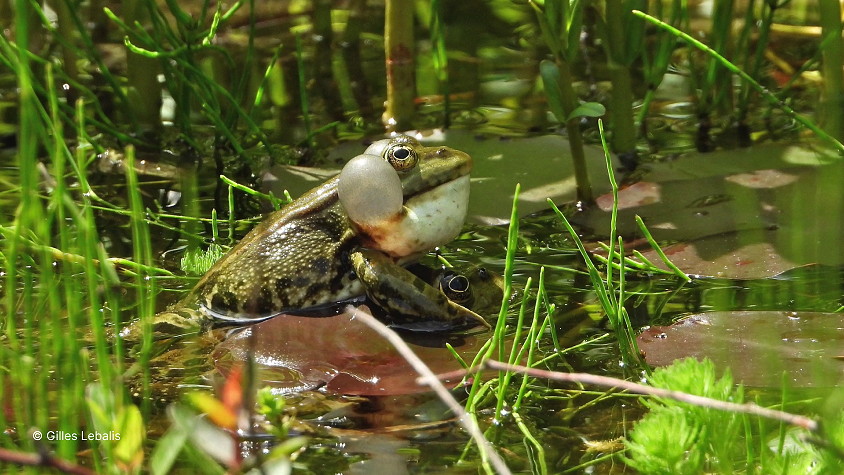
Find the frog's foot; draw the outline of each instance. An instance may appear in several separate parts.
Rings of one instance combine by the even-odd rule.
[[[410,329],[422,331],[437,331],[475,324],[490,326],[485,319],[473,311],[451,300],[440,290],[430,285],[404,268],[396,264],[392,259],[377,251],[364,249],[352,253],[350,257],[354,270],[366,289],[367,296],[383,308],[397,325]]]
[[[199,333],[203,328],[202,322],[208,317],[202,317],[198,311],[190,308],[178,308],[166,311],[158,314],[153,317],[153,321],[151,325],[151,332],[154,340],[166,338],[177,337]],[[143,342],[144,325],[140,320],[136,320],[122,329],[119,334],[119,337],[132,344]]]

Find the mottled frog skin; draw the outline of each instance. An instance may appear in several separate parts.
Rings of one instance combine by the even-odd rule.
[[[444,146],[424,147],[411,137],[400,136],[374,143],[357,160],[364,165],[356,172],[348,171],[352,162],[337,176],[320,185],[271,215],[255,228],[205,274],[192,291],[174,310],[156,317],[156,329],[167,327],[182,329],[214,323],[250,323],[282,314],[339,302],[365,294],[385,310],[395,324],[417,330],[442,330],[486,322],[474,312],[449,299],[442,291],[410,273],[404,266],[415,261],[419,256],[455,238],[462,228],[467,211],[471,158],[465,153]],[[198,312],[179,310],[198,307]],[[384,203],[397,199],[395,206]],[[370,173],[369,166],[378,169]]]

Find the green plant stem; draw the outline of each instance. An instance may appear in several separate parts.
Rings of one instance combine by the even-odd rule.
[[[662,82],[669,67],[676,42],[674,37],[658,30],[655,35],[657,44],[653,56],[649,54],[648,48],[644,48],[642,56],[644,77],[647,88],[641,107],[636,120],[639,125],[640,137],[647,137],[647,123],[646,118],[657,89]],[[682,4],[685,0],[671,0],[670,24],[677,24],[681,16]],[[653,10],[655,17],[662,17],[663,11],[663,2],[654,2]]]
[[[640,216],[636,215],[635,217],[637,224],[645,237],[651,246],[665,264],[670,269],[679,277],[687,282],[691,282],[691,278],[670,261],[661,248],[654,239]]]
[[[524,321],[528,299],[531,290],[532,278],[529,277],[524,290],[517,320],[515,326],[515,332],[513,336],[513,345],[511,348],[509,356],[504,353],[504,341],[499,341],[499,358],[502,359],[506,357],[508,362],[512,364],[518,363],[518,347],[517,343],[521,340],[521,334],[524,329]],[[513,373],[503,372],[499,374],[499,381],[496,406],[495,411],[495,420],[500,422],[502,413],[506,399],[506,391],[510,388],[510,383]]]
[[[139,126],[142,131],[156,130],[160,125],[161,93],[161,86],[158,82],[159,63],[157,59],[146,57],[127,50],[126,55],[128,89],[127,94],[132,113],[128,119]],[[123,3],[122,10],[126,24],[149,26],[148,6],[146,2],[139,0],[130,0]],[[138,37],[129,33],[129,41],[138,42]]]
[[[69,5],[67,1],[62,0],[55,3],[59,35],[65,40],[65,44],[62,49],[63,69],[67,76],[79,83],[79,72],[77,64],[78,59],[75,49],[66,45],[73,44],[74,29],[75,25],[72,22],[72,16]],[[75,91],[71,90],[68,102],[75,103]],[[6,3],[1,0],[0,3]]]
[[[609,53],[608,58],[608,64],[612,86],[612,93],[610,97],[610,115],[612,134],[612,147],[614,152],[618,154],[634,154],[636,150],[636,132],[632,105],[633,99],[631,70],[628,66],[630,59],[626,51],[634,51],[626,47],[629,40],[626,36],[626,30],[623,16],[627,13],[622,6],[622,0],[606,0],[606,20]]]
[[[386,108],[382,117],[382,121],[388,131],[402,131],[412,129],[412,119],[415,111],[414,102],[416,92],[414,62],[413,8],[404,0],[386,0],[385,31],[385,47],[387,90]]]
[[[821,119],[825,129],[829,131],[831,135],[841,141],[844,136],[844,87],[844,72],[842,72],[842,64],[844,64],[844,49],[842,45],[842,38],[841,6],[839,0],[820,0],[819,5],[823,38],[834,38],[825,47],[823,51],[823,94],[820,102],[821,112]]]
[[[762,9],[765,15],[759,24],[759,30],[758,37],[756,41],[756,48],[752,57],[752,62],[749,57],[747,62],[751,77],[759,78],[761,69],[764,62],[764,54],[768,46],[770,32],[776,10],[776,3],[768,2],[762,2]],[[747,83],[743,83],[743,87],[739,97],[737,118],[737,122],[741,125],[746,125],[750,99],[750,94],[751,88]],[[748,9],[745,22],[743,37],[739,44],[739,47],[747,47],[751,28],[754,18],[752,4]]]
[[[331,7],[333,2],[329,0],[313,0],[313,7],[314,54],[312,62],[312,76],[317,94],[322,97],[326,109],[331,117],[335,120],[343,120],[343,106],[337,83],[332,70],[333,60],[332,44],[334,35],[331,19]]]
[[[38,121],[38,100],[32,88],[33,76],[27,52],[29,47],[29,13],[32,5],[24,0],[16,0],[15,30],[17,46],[16,54],[17,66],[16,73],[19,96],[19,117],[17,163],[20,173],[20,203],[16,211],[14,231],[5,239],[5,309],[4,328],[7,340],[5,344],[0,346],[0,351],[3,356],[2,364],[8,368],[3,374],[3,378],[9,378],[11,385],[3,381],[0,393],[5,400],[9,400],[16,411],[14,422],[20,433],[25,433],[34,421],[32,406],[32,380],[33,370],[31,361],[26,361],[22,356],[34,354],[27,346],[27,338],[22,342],[18,332],[19,323],[17,319],[22,315],[25,328],[30,329],[34,324],[31,317],[32,303],[31,283],[34,279],[30,265],[20,265],[23,260],[21,241],[24,231],[32,229],[37,236],[44,236],[38,232],[43,221],[39,197],[37,164],[38,141],[43,135],[42,125]],[[7,387],[13,387],[16,391],[10,391]]]
[[[443,128],[448,128],[450,124],[451,98],[450,96],[448,62],[448,53],[445,38],[445,26],[443,20],[443,1],[439,0],[432,0],[431,5],[430,34],[432,45],[432,59],[440,90],[440,92],[443,96]]]
[[[731,63],[716,51],[687,34],[660,20],[635,9],[632,14],[668,31],[694,47],[714,57],[722,66],[745,80],[772,105],[781,109],[785,114],[806,127],[813,132],[820,138],[826,141],[837,149],[840,153],[844,153],[844,144],[811,121],[799,114],[762,86],[746,73]]]
[[[374,114],[371,96],[365,74],[361,57],[361,33],[365,18],[366,0],[349,0],[349,15],[341,43],[343,58],[348,76],[356,79],[349,82],[349,86],[356,102],[360,115],[365,118],[371,118]]]
[[[304,53],[301,37],[296,34],[295,41],[295,46],[298,77],[298,81],[300,104],[302,115],[303,123],[309,147],[313,147],[312,140],[311,123],[309,99],[305,70]]]
[[[63,285],[47,285],[48,310],[49,318],[41,318],[42,327],[39,331],[44,341],[50,336],[52,340],[52,347],[42,340],[42,351],[49,347],[52,358],[45,358],[41,368],[54,367],[61,374],[79,374],[79,367],[82,363],[78,357],[80,344],[76,338],[64,338],[64,334],[53,330],[66,326],[61,316],[66,312],[66,324],[69,335],[75,336],[77,332],[78,292],[70,292],[76,285],[69,268],[63,267],[61,275]],[[50,152],[55,186],[51,198],[49,229],[55,226],[58,230],[60,246],[65,249],[70,249],[72,240],[72,231],[69,226],[63,225],[66,221],[65,203],[68,197],[65,175],[68,150],[64,146],[64,132],[56,93],[48,95],[50,113],[52,120],[52,132],[53,148]],[[60,430],[70,432],[76,429],[78,425],[74,415],[79,413],[78,395],[82,392],[82,381],[78,378],[62,378],[58,391],[58,400],[57,423]],[[57,452],[60,457],[72,459],[78,448],[76,441],[71,440],[58,442]],[[53,267],[54,261],[48,250],[41,250],[42,267],[41,275],[52,275],[55,271]],[[47,90],[55,90],[52,65],[47,66]]]
[[[148,268],[153,267],[153,262],[149,229],[146,219],[146,213],[140,193],[140,188],[134,165],[135,159],[134,147],[128,146],[125,153],[127,188],[131,214],[131,227],[134,246],[134,261]],[[156,287],[154,279],[148,279],[144,273],[139,273],[135,279],[138,300],[137,315],[141,323],[143,339],[141,346],[139,363],[145,369],[142,384],[142,400],[145,406],[145,413],[149,410],[148,406],[150,393],[148,363],[152,349],[152,320],[155,313],[155,307]]]
[[[592,204],[594,200],[590,179],[588,173],[583,145],[583,141],[578,122],[580,118],[568,118],[565,122],[572,158],[575,176],[577,200],[585,204]],[[572,113],[577,108],[577,98],[572,85],[574,80],[568,62],[558,60],[557,65],[559,69],[559,84],[563,108],[567,115]]]
[[[536,458],[539,462],[538,467],[534,469],[534,473],[541,475],[549,474],[546,460],[545,451],[543,446],[530,431],[519,413],[515,412],[513,414],[513,418],[525,438],[526,444],[529,444],[536,452]],[[533,460],[534,456],[529,459]]]
[[[472,364],[477,365],[483,360],[491,358],[494,351],[498,348],[499,354],[503,354],[503,344],[506,327],[506,320],[509,307],[509,303],[513,293],[512,282],[516,250],[518,246],[519,221],[518,214],[518,199],[520,191],[520,184],[517,184],[515,189],[508,232],[508,237],[505,260],[504,285],[502,300],[492,338],[487,341],[477,353]],[[476,378],[473,382],[465,404],[466,412],[475,413],[480,399],[480,389],[481,383],[480,378]]]
[[[547,296],[545,288],[545,268],[541,267],[538,286],[537,297],[535,301],[533,319],[528,334],[525,345],[519,353],[518,358],[512,359],[511,363],[518,364],[522,358],[526,346],[527,354],[525,362],[526,366],[531,367],[534,359],[538,341],[538,337],[551,322],[551,318],[554,308],[547,308],[546,318],[539,325],[539,310]],[[529,378],[523,377],[513,407],[514,414],[518,413],[525,395]]]

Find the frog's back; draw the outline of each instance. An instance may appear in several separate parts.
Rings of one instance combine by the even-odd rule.
[[[361,293],[360,283],[353,279],[348,253],[357,245],[348,218],[337,201],[335,178],[309,192],[272,215],[249,233],[204,276],[192,293],[202,310],[215,319],[238,321],[263,319],[289,309],[300,309],[346,299]]]

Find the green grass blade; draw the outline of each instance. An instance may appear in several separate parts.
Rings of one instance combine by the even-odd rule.
[[[716,51],[691,36],[660,20],[635,9],[633,14],[663,29],[680,38],[694,47],[710,55],[722,66],[731,72],[739,76],[771,104],[779,108],[788,116],[806,127],[822,139],[834,146],[840,153],[844,153],[844,145],[810,120],[799,114],[783,102],[775,95],[762,86],[749,75],[731,63]]]

